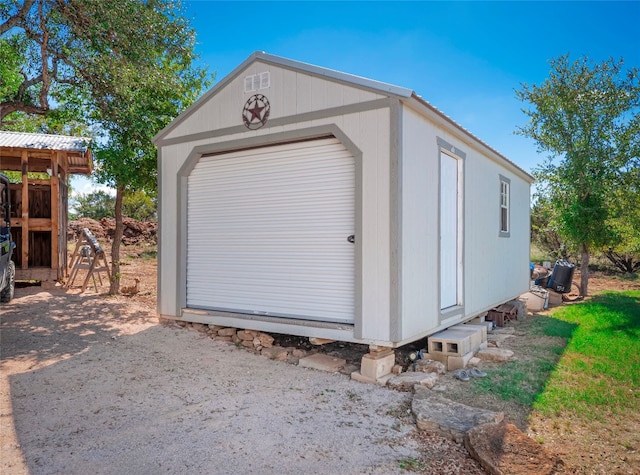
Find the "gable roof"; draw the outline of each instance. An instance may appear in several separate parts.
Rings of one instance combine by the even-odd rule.
[[[493,154],[500,160],[506,161],[510,166],[515,168],[531,183],[535,181],[532,176],[505,156],[470,132],[434,106],[410,89],[330,69],[261,52],[254,52],[236,68],[179,115],[153,138],[153,143],[157,145],[175,128],[185,120],[203,104],[238,76],[253,62],[258,61],[296,71],[305,72],[317,77],[323,77],[335,81],[399,99],[408,103],[413,103],[422,113],[454,127]]]

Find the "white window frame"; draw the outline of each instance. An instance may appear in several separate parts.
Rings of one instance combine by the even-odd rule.
[[[266,89],[270,87],[270,72],[267,71],[244,77],[244,92],[247,93],[254,92],[260,90]]]
[[[500,176],[499,212],[499,237],[510,237],[510,187],[511,181],[507,178],[501,175]]]

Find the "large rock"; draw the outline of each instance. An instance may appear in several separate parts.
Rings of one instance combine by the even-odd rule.
[[[387,385],[392,388],[402,390],[412,390],[416,384],[424,386],[430,389],[434,386],[439,376],[435,373],[411,372],[405,372],[393,377],[388,380]]]
[[[415,416],[418,429],[435,433],[454,440],[459,443],[463,442],[465,433],[478,425],[494,422],[501,422],[504,417],[503,413],[470,407],[447,399],[422,386],[416,386],[412,404],[412,410]]]
[[[546,451],[542,446],[523,433],[513,424],[500,422],[480,425],[468,431],[464,439],[465,446],[473,458],[477,460],[487,472],[493,475],[512,474],[516,473],[520,475],[549,475],[554,474],[562,463],[560,459]]]
[[[444,364],[438,361],[430,359],[421,359],[416,362],[415,367],[415,371],[423,372],[428,373],[435,373],[443,376],[446,372],[446,368]]]
[[[500,362],[509,361],[513,357],[514,353],[513,351],[507,349],[497,348],[490,348],[492,347],[480,350],[476,353],[477,357],[483,360],[487,361]]]

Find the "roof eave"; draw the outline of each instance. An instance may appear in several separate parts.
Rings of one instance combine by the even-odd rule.
[[[417,94],[414,91],[408,100],[420,106],[424,112],[425,108],[431,117],[447,125],[452,126],[463,135],[475,142],[492,155],[499,160],[504,162],[524,178],[530,183],[535,183],[535,178],[508,158],[470,132]]]

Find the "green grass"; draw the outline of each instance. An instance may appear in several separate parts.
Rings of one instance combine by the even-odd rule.
[[[539,396],[544,390],[548,379],[556,366],[576,326],[577,325],[552,318],[540,316],[533,319],[527,329],[527,338],[532,341],[520,350],[522,354],[516,359],[502,364],[497,368],[485,370],[489,377],[473,380],[473,389],[477,394],[490,393],[504,400],[513,401],[524,406],[531,407]]]
[[[549,329],[563,333],[562,324],[576,325],[562,357],[549,379],[543,392],[539,394],[532,407],[545,415],[560,414],[603,420],[609,415],[640,412],[640,291],[605,292],[584,303],[558,308],[552,317],[559,322]]]

